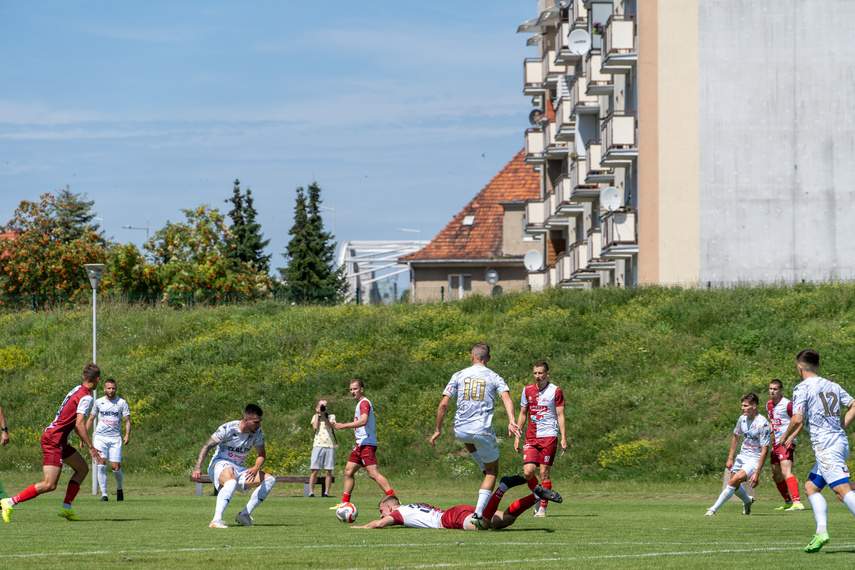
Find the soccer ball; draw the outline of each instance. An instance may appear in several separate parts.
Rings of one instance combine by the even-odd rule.
[[[336,515],[339,520],[343,523],[352,523],[356,520],[358,513],[356,506],[349,502],[345,502],[338,507],[336,511]]]

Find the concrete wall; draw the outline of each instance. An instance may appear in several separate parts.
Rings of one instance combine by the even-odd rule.
[[[526,285],[526,271],[521,260],[518,265],[479,264],[419,265],[413,264],[413,277],[411,283],[411,298],[416,302],[439,301],[443,293],[445,301],[458,299],[456,292],[450,296],[448,278],[449,274],[460,274],[471,275],[471,290],[467,292],[465,296],[476,294],[488,296],[492,294],[494,287],[485,281],[485,272],[491,268],[496,270],[500,276],[497,284],[505,292],[524,289]]]
[[[855,113],[852,108],[855,91],[855,44],[850,27],[855,19],[855,2],[848,0],[777,0],[773,2],[750,0],[701,0],[699,4],[700,126],[700,276],[701,282],[818,280],[855,277],[855,223],[855,179]]]

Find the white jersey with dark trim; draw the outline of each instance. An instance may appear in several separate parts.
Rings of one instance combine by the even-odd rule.
[[[834,382],[818,376],[813,376],[798,384],[793,391],[793,413],[802,415],[810,436],[814,449],[827,449],[848,440],[841,422],[841,411],[848,408],[852,398],[841,386]]]
[[[238,466],[243,466],[247,456],[251,449],[264,443],[263,433],[260,428],[254,433],[242,433],[239,428],[240,419],[221,425],[211,437],[219,444],[214,455],[209,463],[209,467],[219,461],[229,461]]]
[[[457,399],[457,409],[454,420],[455,424],[455,430],[466,433],[487,435],[494,434],[493,421],[495,402],[502,392],[509,392],[509,388],[503,378],[488,368],[482,365],[473,365],[454,374],[442,394]]]
[[[751,421],[744,415],[740,416],[733,433],[737,436],[743,436],[744,438],[739,454],[741,456],[759,459],[762,451],[761,446],[770,446],[771,440],[771,427],[769,421],[763,416],[759,414]]]
[[[128,404],[124,399],[120,398],[111,401],[107,396],[96,399],[92,412],[98,419],[98,423],[93,435],[101,437],[117,437],[121,436],[121,429],[122,419],[130,415]]]

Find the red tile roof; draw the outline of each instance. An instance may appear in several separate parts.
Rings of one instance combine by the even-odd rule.
[[[521,150],[453,219],[429,244],[417,252],[398,258],[403,262],[451,260],[478,260],[502,257],[503,214],[504,210],[500,203],[536,199],[540,197],[540,188],[539,175],[533,171],[532,167],[525,164],[525,151]],[[464,225],[464,219],[471,215],[475,221],[470,225]]]

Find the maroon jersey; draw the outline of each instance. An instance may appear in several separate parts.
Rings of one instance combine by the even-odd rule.
[[[43,440],[47,440],[59,444],[64,445],[67,441],[69,435],[74,428],[77,414],[87,414],[92,403],[93,399],[89,390],[83,385],[79,385],[70,391],[65,398],[54,420],[46,429],[43,436]]]

